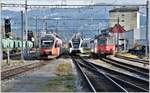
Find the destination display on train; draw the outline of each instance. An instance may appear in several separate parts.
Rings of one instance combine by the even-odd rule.
[[[80,42],[80,39],[72,39],[72,42]]]

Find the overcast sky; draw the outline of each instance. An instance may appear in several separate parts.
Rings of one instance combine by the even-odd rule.
[[[28,4],[47,4],[45,5],[50,4],[48,5],[53,4],[53,5],[56,4],[58,5],[59,4],[69,4],[67,5],[71,4],[75,5],[82,4],[94,4],[98,3],[113,4],[146,4],[146,1],[148,0],[27,0],[28,2]],[[6,3],[10,4],[11,3],[20,4],[24,4],[25,0],[2,0],[2,3]],[[16,11],[21,9],[22,8],[15,9],[17,8],[3,8],[4,10],[7,9],[12,10],[16,10]]]
[[[117,3],[115,4],[120,3],[129,3],[127,4],[131,3],[129,4],[135,4],[146,3],[146,0],[27,0],[29,4],[40,4],[38,3],[43,4],[51,4],[49,3],[53,4],[51,3],[56,4],[61,4],[62,2],[66,2],[68,4],[79,4],[92,3],[90,2],[97,3]],[[25,0],[2,0],[3,3],[24,3]]]

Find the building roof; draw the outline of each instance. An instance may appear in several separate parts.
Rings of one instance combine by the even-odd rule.
[[[125,32],[125,29],[119,24],[115,24],[115,26],[110,29],[110,32],[117,33],[121,33]]]
[[[115,8],[109,11],[110,12],[130,12],[139,11],[139,8],[137,7],[123,7],[119,8]]]

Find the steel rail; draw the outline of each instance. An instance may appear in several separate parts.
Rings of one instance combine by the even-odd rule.
[[[48,64],[48,62],[36,62],[34,63],[33,63],[25,65],[12,68],[2,71],[1,72],[1,80],[7,79],[8,78],[12,76],[18,75],[19,74],[30,70],[41,66],[44,65]]]
[[[100,59],[105,62],[113,65],[117,67],[131,72],[138,75],[147,79],[149,78],[149,74],[147,73],[145,73],[141,71],[139,71],[136,69],[129,67],[128,66],[117,63],[116,62],[105,59]]]
[[[74,65],[75,63],[82,74],[89,85],[91,90],[93,91],[91,92],[96,92],[95,88],[94,87],[88,77],[79,64],[73,57],[71,57],[74,63]]]
[[[146,92],[149,90],[147,89],[146,89],[137,85],[134,84],[128,81],[121,79],[110,74],[104,72],[108,77],[113,78],[113,81],[115,78],[116,83],[118,81],[123,83],[134,88],[139,89],[137,90]],[[82,60],[85,64],[88,64],[94,68],[95,70],[96,71],[100,73],[102,73],[100,69],[95,66],[95,65],[90,62],[86,62],[86,63],[84,62],[86,61]],[[89,69],[90,69],[90,68],[89,67]]]
[[[111,58],[107,58],[109,57],[105,58],[100,59],[106,62],[119,67],[122,68],[126,69],[126,70],[134,72],[140,75],[140,74],[145,76],[148,77],[149,75],[149,70],[141,67],[139,67],[132,65],[128,64],[115,60]]]
[[[83,65],[80,61],[79,64],[86,68],[93,70],[94,72],[98,72],[98,73],[103,75],[109,80],[122,90],[125,92],[127,92],[127,90],[125,89],[120,85],[113,80],[104,73],[102,72],[100,72],[95,69],[90,67],[91,66]]]
[[[105,79],[106,79],[115,85],[117,87],[116,91],[118,88],[123,92],[128,92],[126,90],[113,80],[103,73],[98,73],[105,77]],[[83,65],[78,61],[76,59],[76,63],[78,63],[79,65]],[[89,67],[88,71],[90,69],[94,71],[96,71],[94,69]],[[87,68],[88,68],[88,67],[87,66]]]
[[[143,79],[135,76],[124,74],[126,73],[123,73],[113,70],[110,69],[96,64],[90,62],[83,59],[80,59],[84,61],[82,62],[85,62],[87,65],[89,63],[96,67],[98,69],[104,72],[109,75],[116,77],[121,80],[121,79],[125,81],[126,83],[135,84],[133,85],[139,88],[139,89],[143,89],[143,91],[148,91],[149,81],[150,80]]]
[[[122,83],[124,83],[124,84],[137,89],[141,91],[147,92],[148,90],[144,88],[138,86],[129,82],[116,77],[109,74],[105,73],[110,79],[115,80],[117,83],[121,82]],[[92,70],[99,73],[99,71],[90,67],[86,66],[81,63],[80,64],[84,67],[85,67],[89,69],[93,69]],[[119,82],[117,82],[118,80]],[[122,86],[121,85],[121,87],[122,87]]]
[[[141,63],[147,65],[149,64],[149,61],[144,60],[140,59],[132,58],[119,55],[115,55],[115,57],[127,60],[136,62]]]

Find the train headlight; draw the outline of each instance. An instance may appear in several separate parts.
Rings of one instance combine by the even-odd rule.
[[[109,47],[106,46],[106,50],[109,50]]]

